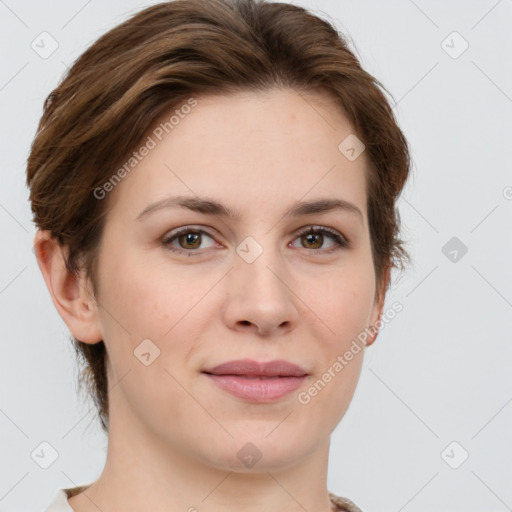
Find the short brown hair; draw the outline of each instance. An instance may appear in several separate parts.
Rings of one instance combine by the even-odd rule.
[[[126,159],[158,118],[190,97],[205,94],[228,94],[248,90],[265,90],[273,88],[292,88],[299,92],[326,91],[345,113],[359,139],[365,144],[369,165],[367,177],[367,210],[378,297],[386,293],[386,273],[393,267],[403,268],[409,256],[399,237],[400,218],[395,203],[404,186],[410,170],[410,156],[407,142],[382,91],[387,91],[375,78],[363,69],[344,38],[332,24],[297,6],[262,0],[175,0],[154,5],[139,12],[101,37],[79,57],[57,87],[48,95],[28,160],[27,178],[34,221],[40,229],[49,231],[68,252],[66,266],[75,276],[83,269],[97,291],[97,255],[108,206],[108,200],[98,200],[93,194]],[[103,429],[108,433],[108,396],[104,341],[91,345],[71,337],[77,356],[83,358],[85,365],[80,381],[85,382],[97,408]]]

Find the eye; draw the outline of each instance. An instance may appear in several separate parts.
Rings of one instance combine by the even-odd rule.
[[[172,232],[162,240],[162,243],[170,250],[177,253],[184,253],[191,257],[193,251],[200,248],[202,235],[204,235],[213,240],[213,238],[205,231],[201,229],[194,229],[190,226]],[[173,241],[177,241],[180,247],[172,246]],[[215,242],[210,246],[216,246]]]
[[[204,229],[196,229],[192,226],[187,226],[171,232],[162,239],[162,243],[165,247],[174,252],[191,256],[200,249],[203,236],[209,238],[214,242],[208,247],[214,247],[218,245]],[[305,248],[313,251],[322,247],[326,235],[334,242],[330,248],[319,251],[325,253],[330,253],[343,248],[349,248],[350,244],[348,240],[338,232],[329,228],[316,226],[300,232],[296,238],[307,244],[313,245]],[[176,241],[179,245],[178,247],[174,244]]]
[[[350,246],[349,241],[342,235],[338,232],[329,228],[315,226],[300,233],[298,237],[301,241],[311,245],[314,247],[305,247],[308,249],[313,250],[317,249],[323,245],[324,236],[326,236],[335,242],[330,249],[320,251],[324,253],[330,253],[343,248],[349,248]]]

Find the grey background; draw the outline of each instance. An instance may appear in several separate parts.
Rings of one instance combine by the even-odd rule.
[[[512,253],[512,40],[512,0],[453,1],[299,0],[292,1],[329,18],[348,36],[364,67],[381,81],[393,96],[398,120],[412,146],[413,175],[399,203],[404,234],[414,262],[403,276],[396,275],[385,308],[399,300],[404,309],[382,330],[375,344],[368,351],[354,401],[333,435],[328,484],[331,491],[350,498],[367,512],[430,511],[434,510],[497,511],[512,510],[512,382],[510,371],[512,360],[512,274],[509,267]],[[25,181],[26,160],[46,96],[57,84],[66,69],[96,38],[140,8],[158,2],[78,0],[69,1],[0,0],[0,227],[2,236],[0,275],[0,334],[3,356],[0,361],[0,511],[42,511],[58,489],[92,482],[103,469],[107,443],[95,420],[91,404],[77,394],[75,365],[66,327],[55,310],[31,249],[34,233]],[[40,467],[30,455],[46,440],[58,452],[58,458],[47,470]],[[30,46],[46,30],[59,44],[55,52],[44,60]],[[453,261],[452,245],[442,250],[453,236],[468,249]],[[456,470],[456,466],[466,451],[470,457]],[[455,59],[466,40],[470,47]]]

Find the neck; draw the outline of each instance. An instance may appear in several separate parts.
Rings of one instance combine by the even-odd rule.
[[[250,469],[215,467],[199,455],[181,451],[179,445],[171,446],[134,419],[128,424],[124,410],[120,415],[112,414],[110,419],[109,442],[106,464],[100,477],[84,492],[69,498],[69,503],[75,512],[86,512],[98,510],[132,512],[143,510],[174,512],[201,512],[222,510],[226,512],[260,512],[264,506],[265,512],[294,512],[315,511],[330,512],[334,509],[329,499],[327,487],[327,476],[329,439],[301,459],[290,464],[264,465],[264,459]],[[122,424],[116,421],[117,416],[124,418]]]

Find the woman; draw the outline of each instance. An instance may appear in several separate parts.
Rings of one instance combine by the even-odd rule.
[[[34,243],[36,257],[54,304],[69,329],[77,354],[87,362],[81,379],[88,384],[109,442],[106,464],[99,478],[89,485],[59,490],[47,511],[200,511],[229,510],[303,511],[360,510],[351,500],[330,494],[326,485],[330,435],[346,412],[358,383],[365,347],[375,342],[392,267],[402,267],[408,256],[400,239],[396,202],[409,174],[409,150],[378,81],[364,70],[333,26],[295,5],[251,0],[177,0],[148,7],[103,36],[77,60],[59,86],[49,95],[28,162],[27,179],[37,232]]]

